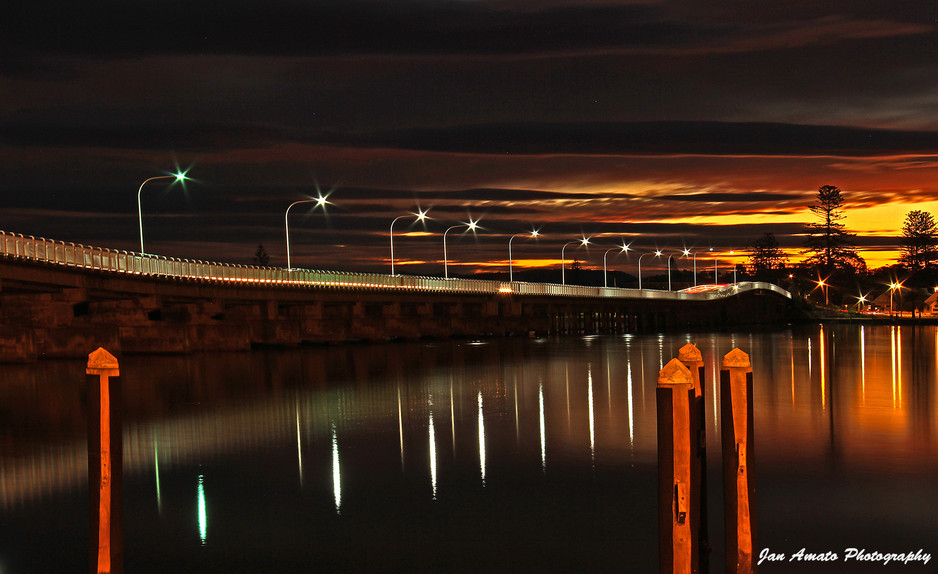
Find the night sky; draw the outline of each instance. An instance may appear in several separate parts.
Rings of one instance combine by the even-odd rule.
[[[835,185],[844,190],[847,229],[858,233],[861,254],[873,268],[894,262],[902,221],[912,208],[938,213],[938,3],[914,1],[676,1],[510,0],[164,1],[63,3],[38,0],[6,6],[0,27],[0,230],[78,243],[138,251],[137,189],[145,179],[185,168],[192,179],[183,187],[156,180],[143,188],[143,221],[147,252],[176,257],[248,263],[262,243],[276,266],[285,266],[284,211],[293,201],[329,193],[327,211],[298,204],[289,215],[294,267],[388,272],[390,220],[421,208],[430,210],[426,228],[401,218],[394,227],[397,272],[442,275],[442,232],[471,218],[484,227],[474,235],[455,228],[447,237],[450,272],[506,271],[508,238],[536,227],[543,235],[536,241],[518,235],[511,244],[516,266],[559,266],[562,245],[585,235],[595,244],[588,251],[569,246],[566,257],[600,269],[606,250],[625,241],[636,253],[690,249],[704,256],[739,250],[768,231],[797,257],[818,186]],[[611,266],[634,274],[636,258],[609,254]]]

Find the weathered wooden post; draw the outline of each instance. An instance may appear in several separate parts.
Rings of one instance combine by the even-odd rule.
[[[696,438],[697,444],[697,455],[696,464],[692,464],[692,488],[691,507],[695,515],[699,517],[698,537],[699,571],[703,574],[709,573],[710,546],[708,532],[707,491],[706,463],[707,459],[705,381],[705,370],[701,352],[695,345],[688,343],[679,350],[678,360],[687,367],[691,374],[695,392],[694,407],[696,425],[692,430],[692,438]]]
[[[123,553],[122,528],[122,436],[120,387],[118,383],[119,370],[116,358],[100,347],[89,355],[86,372],[86,382],[88,393],[88,464],[90,511],[90,573],[121,573]]]
[[[693,483],[692,468],[697,462],[697,439],[692,430],[696,425],[695,394],[692,373],[677,359],[673,359],[660,371],[656,391],[658,452],[658,510],[659,532],[659,564],[661,573],[689,574],[698,572],[697,528],[699,523],[699,513],[694,510],[691,504]]]
[[[724,491],[726,572],[737,574],[757,572],[757,564],[753,557],[756,546],[755,512],[753,507],[755,488],[751,470],[754,463],[752,391],[752,374],[749,356],[737,348],[724,356],[721,372],[721,423]]]

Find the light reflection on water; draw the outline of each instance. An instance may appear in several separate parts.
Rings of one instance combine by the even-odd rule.
[[[721,357],[736,346],[751,355],[754,382],[755,472],[760,545],[789,553],[813,544],[818,551],[857,545],[929,545],[938,524],[931,510],[938,501],[932,478],[938,468],[938,340],[935,327],[837,325],[771,333],[720,333],[491,341],[484,345],[450,342],[386,344],[185,357],[123,357],[121,363],[124,402],[125,570],[137,572],[179,570],[179,564],[224,566],[230,571],[250,572],[258,564],[285,569],[324,561],[340,569],[378,569],[378,565],[477,570],[461,560],[492,567],[606,570],[626,562],[646,571],[657,563],[655,388],[658,370],[688,341],[700,347],[706,368],[708,454],[719,457],[718,383]],[[0,525],[27,525],[0,541],[0,563],[61,565],[84,560],[87,475],[81,362],[67,361],[1,367]],[[720,532],[720,479],[711,477],[711,533]],[[58,512],[71,517],[64,532],[40,519]],[[59,539],[61,551],[50,554],[36,540]],[[191,508],[191,483],[199,484],[198,509]],[[203,482],[211,485],[211,504],[206,504]],[[4,573],[35,571],[8,566]]]

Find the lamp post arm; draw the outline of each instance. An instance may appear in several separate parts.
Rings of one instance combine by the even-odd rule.
[[[446,236],[449,231],[457,227],[460,227],[460,225],[456,225],[448,228],[444,231],[443,238],[443,248],[444,270],[444,278],[448,280],[447,248],[446,250]]]
[[[292,269],[291,263],[290,244],[289,229],[288,216],[291,208],[295,205],[305,203],[316,202],[319,200],[311,199],[306,200],[301,200],[291,203],[287,208],[285,212],[284,219],[287,261],[287,270]]]
[[[394,257],[393,234],[393,227],[395,222],[399,219],[407,216],[398,216],[391,221],[389,232],[390,246],[391,275],[394,276]]]
[[[139,235],[140,237],[140,253],[144,254],[144,243],[142,219],[142,206],[141,197],[144,186],[151,181],[163,179],[170,179],[177,176],[155,176],[147,179],[141,184],[138,190],[137,200],[138,208]]]
[[[510,237],[508,244],[508,251],[509,273],[509,282],[513,282],[513,278],[512,255],[511,246],[513,239],[518,235],[516,234]]]
[[[647,253],[640,255],[638,261],[638,287],[640,291],[642,289],[641,274],[641,260]]]

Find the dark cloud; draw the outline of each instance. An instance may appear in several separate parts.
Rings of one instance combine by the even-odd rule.
[[[931,153],[938,148],[938,131],[909,131],[846,127],[749,122],[660,122],[561,124],[497,124],[416,129],[379,133],[359,139],[346,137],[341,143],[467,153],[558,154],[590,155],[600,154],[802,155],[854,156],[859,155],[888,155],[906,153]]]
[[[677,22],[664,20],[642,4],[580,4],[513,7],[510,3],[389,1],[339,1],[327,2],[271,2],[262,7],[249,2],[136,2],[131,4],[109,1],[82,4],[41,1],[16,4],[8,11],[1,29],[7,43],[17,46],[19,51],[40,54],[59,53],[95,55],[101,57],[137,57],[148,54],[221,53],[321,56],[375,54],[443,55],[452,54],[529,54],[610,50],[626,46],[685,45],[713,35],[724,35],[730,30],[721,25],[712,30],[698,22]]]
[[[933,153],[938,148],[938,131],[918,131],[752,122],[677,122],[529,123],[464,125],[441,128],[419,128],[371,133],[344,133],[232,124],[85,126],[40,125],[16,121],[0,124],[0,143],[19,146],[128,148],[133,149],[174,149],[180,152],[218,152],[231,149],[264,147],[276,142],[290,141],[314,145],[375,147],[478,154],[568,155],[631,155],[654,154],[862,156]]]

